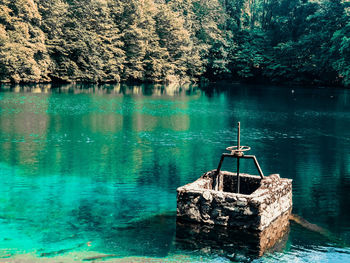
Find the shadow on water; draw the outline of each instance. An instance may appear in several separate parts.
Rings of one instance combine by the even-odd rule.
[[[127,256],[131,254],[134,255],[152,257],[166,257],[171,250],[174,238],[175,228],[175,219],[176,217],[174,213],[164,213],[129,223],[125,226],[121,227],[112,227],[108,233],[105,233],[101,247],[97,247],[98,250],[102,252],[109,253],[112,251],[120,256]],[[126,254],[120,254],[119,251],[121,251]]]
[[[140,256],[155,257],[165,257],[171,254],[199,254],[205,257],[217,256],[226,258],[230,260],[248,261],[260,257],[267,252],[281,251],[285,248],[289,232],[289,211],[279,218],[265,230],[261,232],[231,229],[223,227],[194,224],[186,222],[177,221],[175,213],[168,213],[152,216],[139,221],[131,222],[127,225],[122,227],[112,227],[108,233],[103,237],[104,243],[97,249],[103,253],[112,253],[121,257],[131,254]],[[127,254],[121,254],[117,251],[122,251]]]
[[[267,228],[260,232],[247,230],[227,228],[222,226],[204,225],[176,220],[176,214],[172,212],[152,216],[138,221],[128,223],[128,225],[121,227],[112,227],[105,237],[100,249],[101,252],[110,253],[123,257],[118,251],[127,251],[126,255],[130,253],[140,256],[153,257],[165,257],[171,254],[190,254],[202,255],[203,258],[217,256],[225,258],[232,261],[247,262],[260,258],[266,254],[283,253],[288,247],[287,242],[294,236],[290,236],[291,220],[293,229],[303,235],[310,235],[315,239],[321,239],[325,242],[332,243],[339,245],[339,240],[331,237],[330,232],[295,215],[291,215],[290,210],[278,218]],[[305,244],[309,241],[305,240]]]

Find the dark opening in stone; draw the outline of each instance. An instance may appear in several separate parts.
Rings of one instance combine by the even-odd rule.
[[[261,180],[260,178],[242,177],[241,175],[240,180],[240,194],[250,195],[251,194],[256,190],[259,188]],[[223,189],[218,189],[221,191],[235,193],[237,192],[237,177],[235,176],[224,174],[223,177]]]

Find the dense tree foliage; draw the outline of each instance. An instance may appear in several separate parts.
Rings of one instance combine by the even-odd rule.
[[[0,0],[0,82],[35,82],[58,81],[76,82],[80,81],[97,82],[138,81],[164,82],[200,80],[236,79],[252,81],[292,82],[310,84],[321,84],[350,86],[350,3],[346,0],[127,0]]]

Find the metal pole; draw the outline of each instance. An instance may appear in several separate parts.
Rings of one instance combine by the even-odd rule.
[[[260,166],[255,156],[253,155],[247,155],[242,158],[252,159],[253,159],[253,160],[258,171],[261,178],[262,180],[264,177],[264,175]]]
[[[221,169],[222,164],[224,160],[225,154],[222,154],[218,167],[216,171],[216,174],[219,174]]]
[[[240,191],[240,184],[239,169],[239,163],[240,159],[238,155],[237,158],[237,193],[241,192]],[[240,122],[238,122],[238,131],[237,140],[238,142],[237,149],[240,150]]]
[[[239,163],[240,157],[237,156],[237,193],[241,192],[240,191],[240,183],[239,168]]]
[[[240,122],[238,122],[238,133],[237,138],[238,144],[237,149],[240,150]]]

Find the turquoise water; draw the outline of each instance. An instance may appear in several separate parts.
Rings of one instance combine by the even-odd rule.
[[[260,262],[288,261],[307,262],[350,262],[350,94],[348,90],[323,88],[319,89],[252,86],[222,84],[203,90],[192,88],[179,90],[152,86],[63,86],[59,87],[39,86],[1,87],[0,97],[0,257],[10,259],[26,253],[40,258],[67,255],[74,252],[114,254],[117,258],[130,257],[144,257],[162,260],[187,261],[228,262],[235,253],[234,261],[254,260]],[[216,168],[221,154],[227,146],[235,145],[237,120],[241,122],[241,136],[242,144],[251,146],[265,174],[278,173],[293,180],[293,213],[324,229],[327,234],[310,231],[293,222],[287,236],[279,248],[258,259],[243,249],[193,249],[176,239],[176,188],[197,179],[203,172]],[[242,171],[256,172],[249,163],[243,163]],[[222,168],[234,171],[234,165],[227,161]]]

